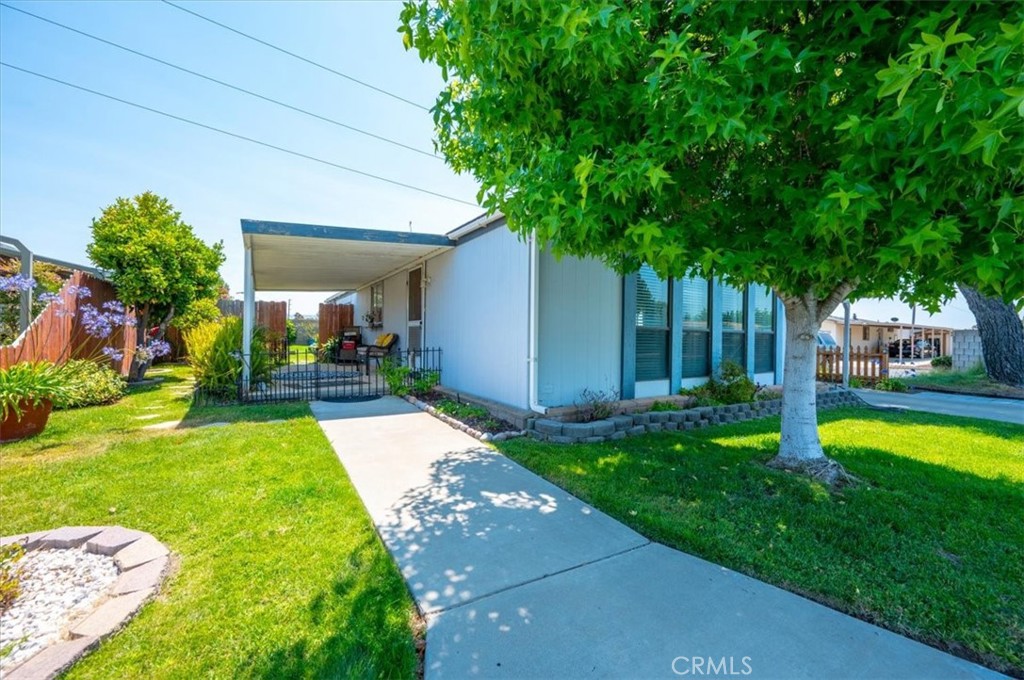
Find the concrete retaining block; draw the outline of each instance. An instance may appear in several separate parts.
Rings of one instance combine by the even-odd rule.
[[[568,437],[581,438],[589,437],[595,435],[593,423],[563,423],[561,434]]]
[[[537,419],[534,425],[536,431],[546,435],[551,435],[558,436],[562,434],[563,428],[563,423],[554,420],[546,419]]]

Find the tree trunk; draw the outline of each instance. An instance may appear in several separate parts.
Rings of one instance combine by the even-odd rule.
[[[133,355],[129,370],[128,381],[132,383],[143,381],[145,373],[149,366],[150,362],[140,360],[139,348],[143,348],[147,345],[148,335],[148,327],[150,315],[150,306],[148,303],[143,307],[141,318],[137,318],[136,329],[136,349]]]
[[[855,283],[843,283],[838,286],[822,301],[811,291],[800,297],[784,297],[786,328],[785,360],[783,379],[782,416],[779,453],[767,464],[772,467],[805,474],[830,486],[836,486],[854,480],[840,464],[824,455],[818,433],[816,395],[817,334],[823,321],[854,288]]]
[[[975,317],[982,345],[985,366],[988,376],[995,381],[1014,386],[1024,386],[1024,326],[1013,305],[1009,304],[998,298],[985,296],[976,289],[964,284],[958,284],[959,289],[966,299],[969,307]]]
[[[816,378],[817,334],[820,328],[815,310],[807,308],[806,300],[785,303],[786,331],[780,445],[777,462],[788,468],[800,468],[810,461],[820,461],[825,459],[818,434],[816,403]]]

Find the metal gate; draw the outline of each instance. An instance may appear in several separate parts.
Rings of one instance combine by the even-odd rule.
[[[197,382],[196,399],[202,402],[230,402],[252,404],[312,400],[335,401],[364,401],[378,398],[384,395],[426,391],[441,381],[441,352],[439,348],[393,351],[384,356],[378,356],[361,347],[358,351],[344,350],[331,351],[315,347],[293,348],[286,351],[254,353],[250,361],[250,380],[244,380],[239,369],[233,394],[215,393]]]

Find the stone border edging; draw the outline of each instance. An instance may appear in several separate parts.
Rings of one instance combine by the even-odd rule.
[[[460,430],[485,443],[504,441],[527,435],[527,430],[519,431],[514,430],[493,434],[485,433],[470,427],[457,419],[440,412],[434,407],[410,395],[405,395],[404,399],[421,410],[428,413],[456,429]]]
[[[566,422],[542,418],[532,419],[527,422],[527,435],[534,439],[558,444],[595,443],[617,440],[652,432],[687,430],[772,416],[781,414],[781,399],[777,399],[711,407],[698,407],[681,410],[614,415],[609,418],[585,423]],[[834,390],[817,394],[817,405],[819,409],[851,405],[863,405],[864,401],[850,390]]]
[[[120,630],[158,590],[168,572],[171,554],[165,546],[148,533],[117,526],[66,526],[55,530],[18,534],[0,538],[0,546],[19,542],[27,553],[42,549],[72,549],[84,546],[87,553],[112,556],[119,573],[105,600],[84,617],[77,620],[69,630],[70,639],[62,639],[40,650],[34,655],[4,674],[5,680],[34,680],[55,678],[102,641]]]

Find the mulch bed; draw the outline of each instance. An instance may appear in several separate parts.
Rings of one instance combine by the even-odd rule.
[[[495,434],[519,430],[514,425],[504,420],[491,415],[485,418],[467,417],[451,414],[445,414],[450,417],[458,420],[471,428],[483,433]],[[435,392],[431,392],[424,395],[417,395],[418,399],[436,408],[442,402],[457,401],[446,395]],[[478,406],[469,402],[461,402],[474,406]]]

